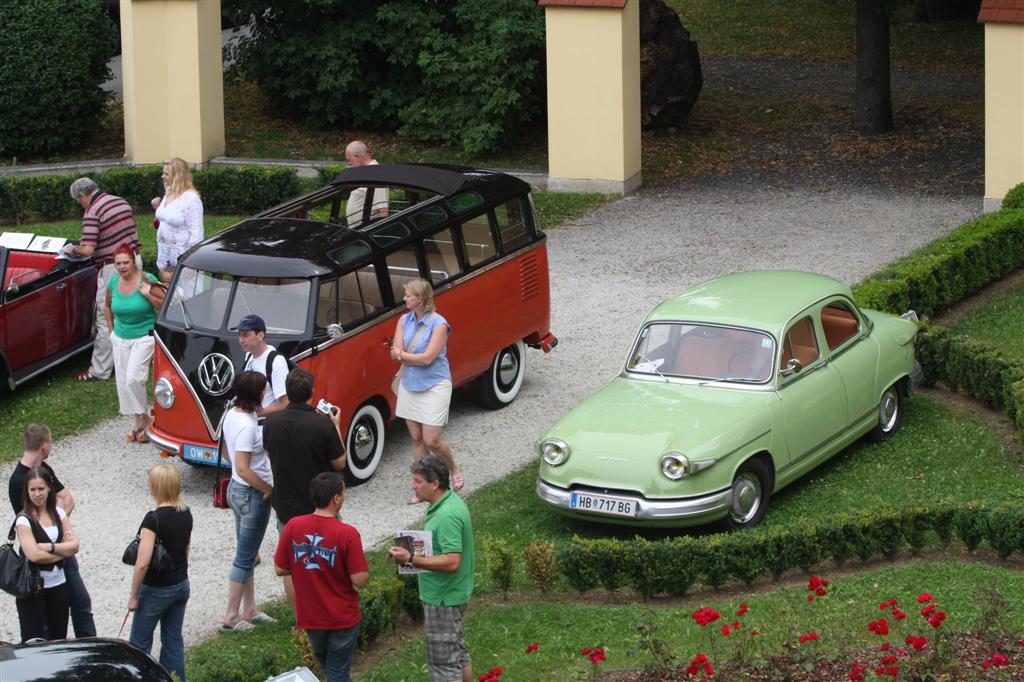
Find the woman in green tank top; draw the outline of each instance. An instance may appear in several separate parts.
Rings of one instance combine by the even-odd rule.
[[[115,376],[121,415],[134,415],[134,427],[127,437],[128,442],[147,442],[146,432],[148,405],[146,386],[155,342],[151,335],[162,300],[150,284],[158,280],[152,275],[140,272],[136,267],[134,250],[122,245],[114,254],[114,265],[118,274],[108,280],[104,313],[109,328],[114,360]]]

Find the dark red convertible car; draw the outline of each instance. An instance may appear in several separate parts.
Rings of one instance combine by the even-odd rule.
[[[0,247],[0,382],[5,383],[13,390],[19,384],[69,358],[90,348],[92,344],[91,328],[96,289],[96,269],[91,259],[73,261],[55,259],[54,252],[66,241],[61,238],[34,237],[22,248]]]

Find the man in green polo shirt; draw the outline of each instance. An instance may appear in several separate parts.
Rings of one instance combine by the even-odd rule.
[[[389,557],[399,564],[423,570],[419,575],[419,591],[424,610],[428,665],[431,682],[469,682],[473,679],[472,666],[462,627],[462,621],[473,589],[475,558],[471,519],[466,503],[449,489],[449,470],[444,460],[436,455],[428,455],[412,465],[412,488],[417,497],[429,503],[424,528],[432,534],[433,557],[413,557],[407,549],[395,546],[389,550]]]

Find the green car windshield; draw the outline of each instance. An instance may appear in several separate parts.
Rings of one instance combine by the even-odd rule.
[[[671,322],[650,323],[642,329],[626,368],[631,373],[692,378],[704,380],[743,383],[765,383],[770,379],[775,351],[775,340],[766,333],[753,330]]]

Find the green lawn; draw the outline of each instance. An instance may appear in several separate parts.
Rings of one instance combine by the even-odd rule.
[[[996,295],[984,306],[964,316],[950,327],[952,331],[982,341],[990,343],[997,347],[1007,356],[1024,361],[1024,334],[1022,334],[1022,321],[1024,314],[1024,284]]]
[[[803,649],[810,658],[841,655],[878,661],[877,647],[883,640],[902,647],[905,635],[936,637],[934,631],[917,612],[916,597],[923,591],[930,592],[948,615],[946,628],[957,631],[978,630],[991,625],[1008,634],[1024,630],[1024,571],[944,559],[918,561],[872,568],[850,575],[830,576],[829,595],[808,604],[806,586],[798,576],[789,586],[723,597],[710,593],[679,600],[623,605],[620,597],[613,606],[577,600],[570,596],[545,602],[530,599],[505,604],[492,600],[472,604],[464,625],[476,675],[495,667],[505,667],[505,678],[518,682],[580,679],[593,665],[579,653],[585,647],[604,646],[608,659],[602,666],[609,668],[641,668],[652,659],[647,654],[628,655],[636,637],[636,624],[644,620],[660,626],[657,635],[672,652],[687,661],[699,653],[727,659],[741,646],[747,659],[786,654],[782,643],[793,643],[799,634],[812,631],[821,636],[817,644]],[[402,648],[374,660],[372,670],[357,662],[358,679],[368,682],[408,682],[424,679],[425,649],[419,628],[408,632],[415,637]],[[738,635],[720,636],[721,620],[703,633],[689,616],[694,610],[708,606],[720,612],[732,623],[741,603],[749,605]],[[868,632],[866,624],[884,615],[878,604],[895,597],[909,616],[884,639]],[[980,590],[985,586],[994,587],[1007,603],[998,613],[998,622],[991,623],[990,597]],[[532,655],[524,652],[530,642],[541,646]],[[1011,650],[1016,641],[1004,636],[1004,650]],[[715,650],[707,643],[713,638]]]

